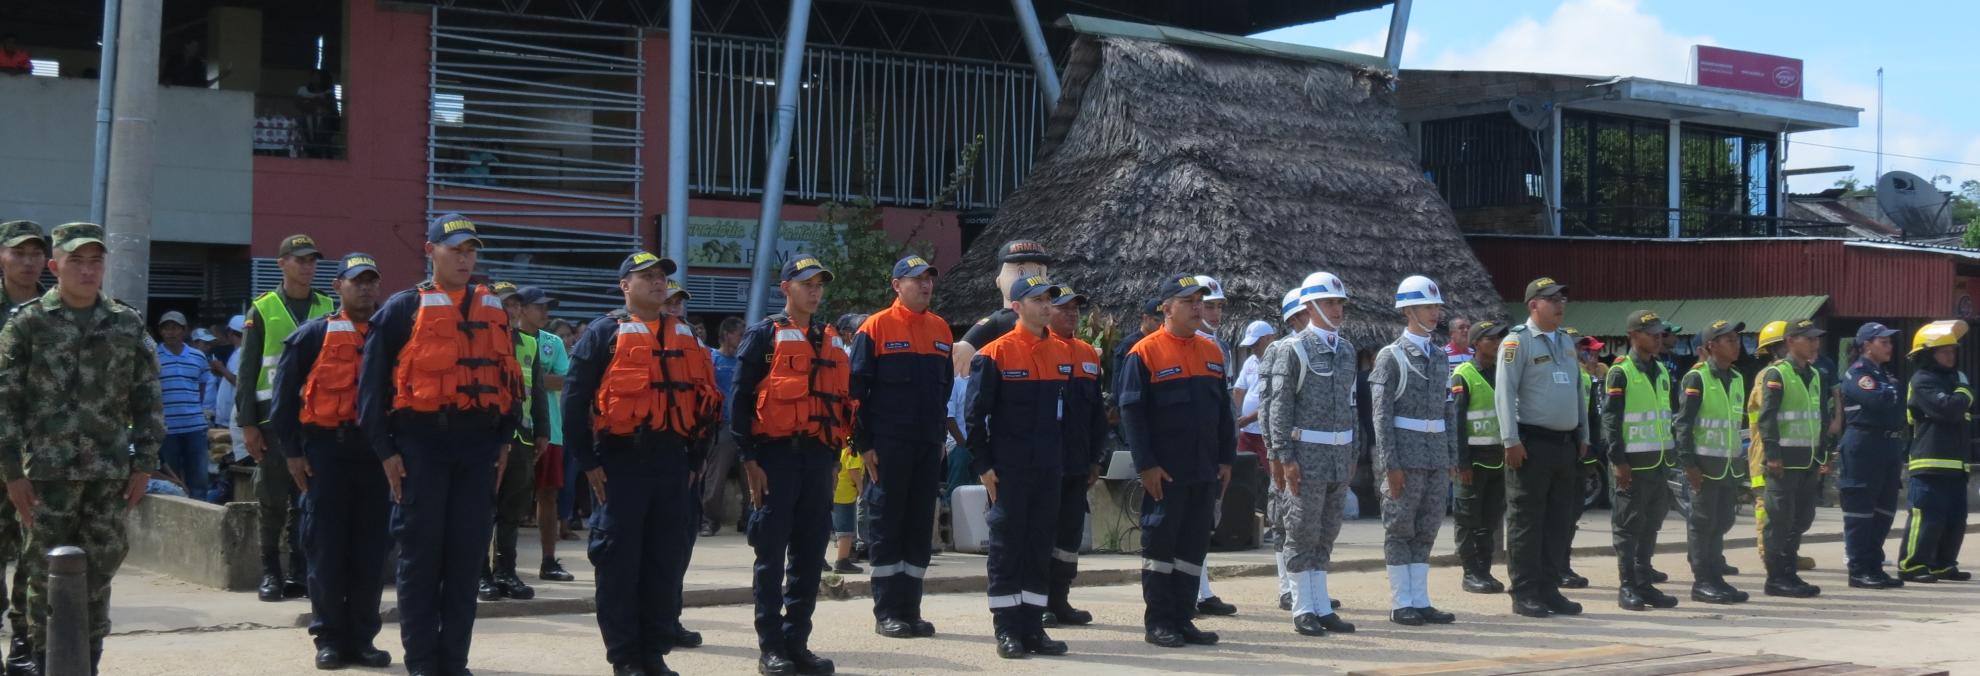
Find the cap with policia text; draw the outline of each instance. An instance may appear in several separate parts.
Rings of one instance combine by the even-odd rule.
[[[1826,331],[1820,328],[1811,320],[1800,320],[1791,323],[1786,331],[1786,336],[1791,337],[1818,338],[1825,335]]]
[[[481,244],[475,224],[465,217],[458,214],[449,213],[437,217],[430,222],[427,234],[427,242],[452,247],[471,240],[477,244]]]
[[[1537,298],[1558,295],[1564,295],[1568,289],[1567,285],[1561,284],[1549,277],[1542,277],[1534,280],[1527,286],[1524,299],[1530,301]]]
[[[0,246],[11,247],[18,246],[29,240],[39,240],[45,247],[48,241],[41,225],[33,221],[27,220],[16,220],[0,224]]]
[[[619,278],[623,279],[633,273],[657,266],[661,268],[663,274],[672,275],[678,270],[676,263],[670,259],[659,257],[649,252],[641,251],[629,255],[619,266]]]
[[[1472,326],[1467,337],[1467,342],[1474,345],[1485,338],[1496,337],[1501,337],[1507,334],[1510,327],[1495,321],[1487,320],[1476,323]]]
[[[506,281],[499,281],[490,285],[490,290],[499,298],[505,301],[510,297],[517,293],[518,287],[514,283]]]
[[[1638,310],[1630,314],[1626,321],[1626,330],[1630,332],[1642,332],[1652,335],[1660,336],[1670,331],[1659,315],[1651,311],[1645,310]]]
[[[1716,320],[1711,323],[1700,333],[1699,338],[1701,342],[1709,342],[1725,335],[1736,335],[1744,332],[1746,325],[1742,322],[1731,322],[1727,320]]]
[[[833,273],[820,262],[816,257],[809,254],[800,253],[793,256],[791,260],[783,266],[781,276],[782,281],[802,281],[821,274],[825,277],[824,281],[828,282],[832,281],[834,277]]]
[[[107,249],[107,245],[103,242],[104,232],[102,226],[92,223],[74,222],[57,226],[52,233],[53,247],[65,252],[73,252],[86,245],[94,244]]]
[[[312,238],[306,235],[298,234],[285,237],[278,249],[278,257],[289,257],[322,256]]]
[[[892,272],[892,279],[899,279],[918,276],[924,273],[938,274],[935,268],[919,255],[911,255],[897,261]]]
[[[1008,297],[1014,301],[1024,300],[1029,297],[1041,294],[1050,294],[1050,298],[1056,299],[1062,288],[1043,276],[1035,275],[1019,279],[1010,286]]]
[[[347,254],[343,257],[338,275],[339,279],[349,279],[368,271],[376,274],[378,272],[375,260],[368,254],[357,252]]]

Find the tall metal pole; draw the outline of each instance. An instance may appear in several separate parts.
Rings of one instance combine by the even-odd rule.
[[[803,85],[800,72],[803,61],[811,0],[792,0],[778,83],[778,98],[776,125],[773,135],[771,152],[763,186],[762,209],[756,246],[750,297],[746,314],[746,322],[753,324],[764,316],[771,279],[776,268],[775,254],[799,95]]]
[[[1030,59],[1034,67],[1039,87],[1045,98],[1046,107],[1048,111],[1057,104],[1061,91],[1060,83],[1031,0],[1011,0]]]
[[[692,25],[692,0],[671,0],[669,32],[669,104],[666,256],[677,263],[676,279],[685,285],[687,274],[688,177],[690,148],[693,36]]]
[[[158,90],[157,77],[146,75],[158,72],[159,36],[161,25],[161,0],[125,0],[120,7],[117,71],[125,75],[114,82],[113,125],[107,186],[105,227],[109,252],[114,262],[104,290],[109,296],[128,302],[143,313],[147,305],[147,282],[150,247],[153,152],[153,126]]]
[[[1399,70],[1407,27],[1409,20],[1411,8],[1411,0],[1396,0],[1386,40],[1384,59],[1392,71]]]
[[[1885,113],[1884,108],[1884,69],[1880,66],[1877,70],[1877,121],[1876,136],[1875,173],[1870,181],[1873,188],[1883,175],[1882,167],[1883,153],[1883,133]]]
[[[100,52],[98,100],[96,111],[96,130],[93,165],[91,204],[89,215],[90,222],[102,224],[106,217],[106,201],[112,128],[112,103],[114,99],[113,84],[115,80],[120,0],[105,0]]]

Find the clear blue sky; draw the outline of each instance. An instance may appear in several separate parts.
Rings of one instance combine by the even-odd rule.
[[[1806,98],[1863,108],[1859,128],[1793,135],[1788,167],[1855,165],[1854,175],[1868,183],[1875,166],[1877,68],[1885,68],[1884,170],[1902,169],[1930,178],[1941,173],[1959,180],[1980,179],[1980,62],[1975,49],[1980,40],[1980,3],[1971,0],[1877,3],[1820,0],[1424,0],[1414,3],[1403,59],[1404,68],[1537,71],[1596,75],[1631,75],[1686,82],[1690,45],[1702,43],[1804,59]],[[1378,54],[1391,12],[1388,8],[1265,33],[1258,37]],[[1798,177],[1790,185],[1797,193],[1823,189],[1843,174]]]

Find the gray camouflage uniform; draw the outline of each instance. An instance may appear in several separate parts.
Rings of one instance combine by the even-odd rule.
[[[1280,495],[1280,521],[1285,534],[1286,572],[1326,571],[1343,518],[1346,498],[1356,453],[1353,432],[1357,426],[1355,392],[1357,367],[1355,347],[1343,336],[1330,347],[1317,332],[1309,328],[1275,342],[1268,350],[1260,374],[1271,381],[1269,400],[1263,401],[1266,443],[1270,459],[1298,466],[1300,477],[1298,495]],[[1304,378],[1298,352],[1302,348],[1307,356]]]
[[[1376,485],[1382,496],[1382,512],[1385,529],[1384,557],[1387,566],[1427,563],[1449,499],[1450,470],[1456,460],[1459,422],[1453,415],[1448,391],[1449,367],[1445,350],[1430,340],[1428,354],[1404,336],[1377,353],[1370,382],[1375,442],[1373,457]],[[1385,488],[1388,470],[1404,471],[1402,496],[1392,499]],[[1442,432],[1418,431],[1432,421],[1442,425]],[[1398,352],[1409,362],[1407,369],[1397,362]],[[1399,421],[1420,429],[1398,428]]]

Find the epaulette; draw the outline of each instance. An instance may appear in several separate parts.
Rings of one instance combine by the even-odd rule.
[[[1512,326],[1509,330],[1508,328],[1509,333],[1517,333],[1526,331],[1528,327],[1523,323]]]

